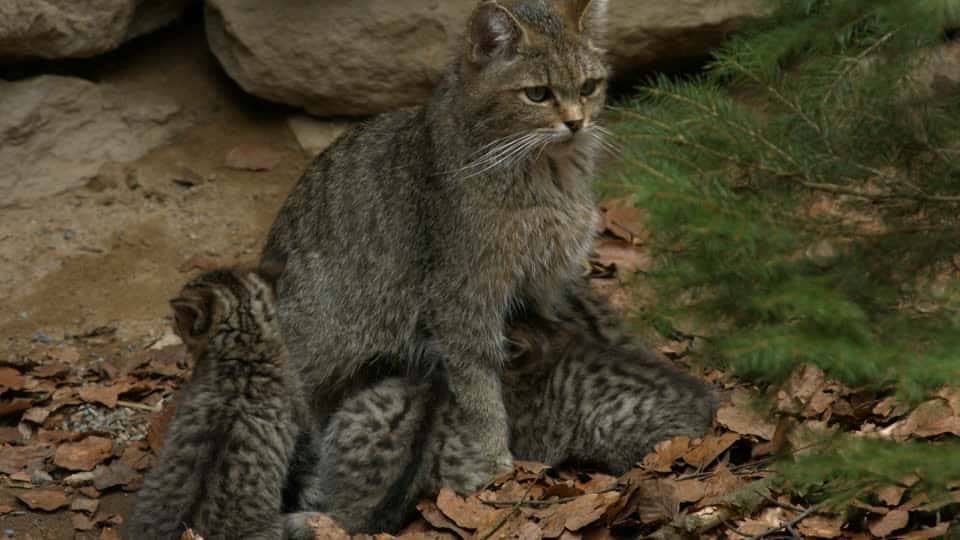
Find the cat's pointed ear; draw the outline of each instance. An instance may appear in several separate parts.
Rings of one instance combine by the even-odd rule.
[[[188,294],[186,290],[178,297],[171,300],[170,304],[174,311],[174,331],[188,346],[203,338],[213,325],[214,313],[216,301],[214,294],[207,289],[191,289]]]
[[[590,39],[599,39],[603,36],[606,25],[609,0],[560,0],[561,10],[574,30]]]
[[[488,0],[480,3],[474,11],[470,19],[468,30],[467,59],[471,62],[477,64],[484,64],[496,58],[508,59],[514,55],[521,44],[527,39],[524,28],[508,9],[493,0]]]

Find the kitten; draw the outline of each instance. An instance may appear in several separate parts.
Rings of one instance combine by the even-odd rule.
[[[218,270],[203,275],[186,284],[178,297],[171,301],[175,314],[175,328],[195,360],[194,374],[182,392],[157,465],[147,476],[126,534],[131,539],[177,540],[187,526],[208,540],[241,538],[256,539],[282,539],[284,523],[280,518],[282,493],[305,408],[293,370],[289,369],[286,349],[280,335],[271,282],[273,271]]]
[[[617,315],[585,285],[569,292],[554,320],[546,320],[533,312],[518,309],[508,328],[514,355],[503,372],[503,391],[510,428],[510,449],[517,458],[557,465],[570,461],[591,464],[619,476],[637,463],[660,441],[679,435],[700,436],[710,427],[716,405],[706,385],[633,345]],[[421,496],[432,496],[456,474],[473,474],[459,428],[458,408],[445,391],[444,372],[434,372],[430,379],[394,376],[351,395],[333,415],[315,449],[319,461],[314,469],[294,473],[305,480],[298,508],[322,510],[352,533],[394,532],[403,526]],[[310,538],[308,531],[295,537]]]
[[[480,2],[470,17],[462,50],[422,109],[383,115],[346,134],[313,161],[282,207],[269,235],[264,253],[266,258],[285,257],[288,264],[278,283],[279,316],[292,355],[309,391],[313,409],[325,422],[367,371],[400,373],[439,362],[445,373],[456,426],[449,426],[458,445],[447,445],[436,466],[445,483],[461,493],[470,492],[511,465],[507,415],[501,393],[500,371],[506,360],[504,327],[509,314],[520,305],[534,306],[550,318],[567,284],[576,279],[592,244],[597,215],[589,184],[605,132],[597,122],[604,105],[607,71],[597,44],[602,32],[607,0],[505,0]]]

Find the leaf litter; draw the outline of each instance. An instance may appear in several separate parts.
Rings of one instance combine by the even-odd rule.
[[[616,477],[597,471],[517,461],[513,472],[500,477],[478,493],[462,496],[447,489],[417,505],[418,518],[397,535],[353,535],[359,540],[422,539],[539,539],[674,538],[734,539],[779,537],[866,539],[896,536],[913,540],[948,535],[950,523],[937,521],[945,505],[960,504],[960,485],[946,502],[932,502],[911,491],[922,480],[917,474],[878,488],[855,503],[851,512],[826,507],[771,482],[775,457],[802,453],[813,440],[808,434],[837,431],[897,441],[937,441],[960,433],[960,394],[946,387],[912,410],[892,395],[876,395],[831,381],[815,365],[803,365],[782,386],[763,393],[718,370],[705,370],[703,375],[723,397],[712,432],[698,438],[678,437],[661,443],[624,475]],[[119,539],[120,516],[104,512],[98,500],[104,493],[139,490],[144,473],[155,463],[167,425],[174,412],[171,396],[190,373],[189,357],[175,338],[165,334],[145,344],[121,347],[114,329],[98,328],[60,343],[37,343],[31,354],[0,362],[0,478],[15,494],[0,506],[0,516],[16,512],[68,512],[75,531],[89,531],[102,540]],[[618,309],[631,310],[636,296],[625,287],[650,265],[643,213],[625,200],[603,202],[597,247],[583,270]],[[695,339],[682,337],[652,345],[675,361],[696,354]],[[316,539],[343,540],[352,537],[322,514],[313,521]],[[94,354],[113,342],[120,350],[106,358]],[[182,539],[202,540],[201,536],[187,530]],[[708,329],[690,335],[710,336]]]

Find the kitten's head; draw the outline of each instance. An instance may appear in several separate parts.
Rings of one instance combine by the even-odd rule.
[[[247,348],[262,345],[269,346],[281,342],[276,312],[275,291],[274,285],[277,273],[271,265],[256,270],[224,269],[207,272],[192,280],[183,287],[179,296],[170,301],[174,311],[174,328],[196,359],[203,351],[228,352],[236,348]]]
[[[517,148],[526,147],[530,155],[539,155],[540,150],[555,154],[571,153],[593,147],[600,134],[596,121],[604,106],[608,72],[599,44],[603,36],[608,0],[485,0],[477,6],[469,21],[462,70],[468,113],[475,117],[477,131],[483,134],[485,144],[514,137]]]

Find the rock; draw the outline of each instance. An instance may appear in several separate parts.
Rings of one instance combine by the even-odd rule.
[[[168,99],[151,94],[118,89],[108,84],[97,84],[78,78],[45,75],[16,82],[0,81],[0,145],[0,163],[8,164],[0,170],[0,207],[22,203],[85,185],[100,174],[106,162],[126,163],[138,159],[152,149],[164,143],[186,125],[186,120],[179,113],[180,107]]]
[[[287,125],[294,134],[302,150],[310,155],[318,154],[329,146],[344,132],[352,125],[348,122],[323,121],[304,115],[295,115],[287,118]]]
[[[66,0],[52,0],[41,2],[34,0],[4,0],[0,5],[0,59],[88,57],[114,49],[124,42],[164,26],[179,17],[191,0],[92,0],[81,2]]]
[[[365,115],[421,103],[452,56],[475,0],[440,1],[436,0],[370,0],[363,2],[313,2],[241,0],[206,0],[205,21],[209,45],[229,75],[248,92],[270,100],[302,107],[312,114],[323,116]],[[765,11],[759,0],[652,0],[644,2],[611,2],[608,48],[614,72],[623,75],[655,63],[705,55],[745,18],[761,16]]]

